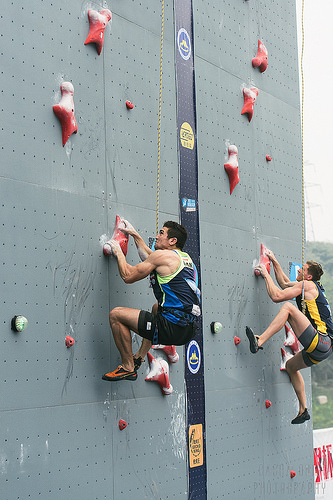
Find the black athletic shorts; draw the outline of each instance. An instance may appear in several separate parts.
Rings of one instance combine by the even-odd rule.
[[[309,367],[320,362],[329,357],[332,352],[332,347],[331,338],[327,334],[323,334],[315,330],[310,324],[300,336],[299,339],[304,348],[302,351],[302,356],[305,363]]]
[[[189,323],[186,327],[181,327],[169,321],[165,318],[160,313],[154,314],[145,310],[141,310],[139,314],[138,327],[138,331],[141,336],[153,342],[153,344],[174,345],[184,345],[192,340],[196,333],[197,328],[195,322]]]

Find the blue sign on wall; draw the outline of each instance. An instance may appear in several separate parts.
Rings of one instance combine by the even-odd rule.
[[[200,259],[199,208],[198,203],[198,168],[196,134],[196,120],[193,39],[193,25],[192,0],[175,0],[175,34],[177,47],[176,54],[177,112],[180,181],[179,194],[179,200],[181,211],[181,222],[188,230],[188,238],[185,249],[190,255],[196,266],[196,280],[201,290]],[[203,338],[202,318],[198,322],[198,329],[195,338],[186,347],[186,354],[185,373],[187,397],[187,421],[189,490],[188,499],[207,500],[207,481],[205,431],[205,402]],[[189,438],[196,431],[196,441],[200,442],[200,459],[193,456],[193,451]]]

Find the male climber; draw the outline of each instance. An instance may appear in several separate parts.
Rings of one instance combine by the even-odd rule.
[[[122,362],[117,369],[110,373],[106,373],[102,378],[109,381],[130,380],[137,380],[137,371],[146,355],[153,344],[176,345],[184,345],[192,339],[196,332],[195,321],[200,314],[200,292],[195,283],[194,268],[193,263],[189,255],[182,251],[187,238],[187,231],[185,227],[173,221],[165,222],[158,234],[155,241],[155,251],[151,250],[144,242],[142,238],[128,221],[123,220],[123,226],[122,230],[133,237],[140,256],[143,261],[135,266],[129,265],[117,241],[111,240],[112,253],[117,258],[119,273],[125,283],[133,283],[143,279],[150,275],[154,294],[158,302],[152,307],[152,312],[124,307],[116,307],[110,312],[109,319],[115,343],[120,353]],[[143,337],[142,343],[138,352],[133,356],[132,349],[131,330]]]
[[[268,293],[273,302],[279,303],[296,298],[297,308],[288,301],[284,304],[275,318],[265,331],[259,336],[255,335],[250,328],[246,326],[246,333],[250,343],[250,351],[255,354],[269,338],[282,329],[287,320],[304,349],[287,361],[286,369],[299,402],[299,413],[290,423],[295,424],[301,424],[310,419],[306,404],[304,380],[299,370],[309,367],[327,358],[332,352],[331,336],[333,336],[333,325],[330,308],[323,287],[319,281],[323,273],[321,265],[313,261],[307,261],[299,271],[295,282],[291,282],[283,271],[278,261],[272,252],[268,250],[267,254],[273,264],[276,279],[282,291],[275,285],[265,266],[261,263],[257,268],[265,281]]]

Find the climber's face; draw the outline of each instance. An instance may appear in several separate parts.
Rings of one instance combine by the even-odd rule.
[[[177,241],[177,238],[169,238],[168,233],[168,228],[164,227],[159,231],[159,232],[155,240],[155,249],[158,250],[165,249],[169,249],[174,247]]]
[[[309,274],[309,268],[308,264],[304,264],[304,266],[298,270],[298,274],[296,280],[299,282],[303,280],[310,280],[312,279],[312,275]]]

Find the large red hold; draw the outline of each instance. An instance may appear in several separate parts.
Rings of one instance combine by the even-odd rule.
[[[260,256],[259,263],[264,265],[266,268],[268,273],[270,273],[270,271],[271,263],[269,258],[267,255],[267,249],[262,243],[261,245],[261,251]]]
[[[254,108],[254,104],[259,93],[259,91],[256,87],[253,87],[249,88],[243,88],[244,103],[243,108],[241,114],[247,114],[249,122],[251,122],[253,116]]]
[[[66,144],[69,138],[73,133],[77,133],[78,128],[75,117],[74,108],[74,103],[73,98],[74,88],[71,82],[63,82],[60,87],[62,96],[60,102],[53,106],[53,111],[60,121],[62,130],[62,138],[63,146]]]
[[[176,351],[175,345],[170,345],[168,346],[160,344],[159,344],[151,346],[153,347],[151,348],[159,350],[157,349],[163,350],[167,357],[169,363],[174,363],[178,362],[179,358],[179,356],[177,352]]]
[[[104,255],[111,255],[112,251],[110,243],[113,240],[117,241],[119,244],[122,251],[125,256],[127,255],[128,242],[129,236],[124,231],[124,223],[120,217],[118,214],[116,217],[116,222],[114,232],[111,239],[103,245],[103,251]]]
[[[281,346],[281,362],[280,371],[286,371],[286,365],[287,361],[293,357],[293,355],[289,353],[287,353]]]
[[[85,45],[91,43],[95,43],[98,54],[100,56],[103,46],[105,29],[112,16],[111,11],[108,9],[101,10],[100,14],[96,11],[91,9],[88,11],[89,27],[89,33],[87,38],[85,41]]]
[[[262,73],[267,69],[268,53],[267,49],[263,43],[259,40],[258,41],[258,49],[256,57],[252,59],[252,64],[254,68],[259,67],[260,72],[262,72]]]
[[[259,261],[259,264],[263,264],[266,268],[268,273],[270,273],[270,260],[268,256],[267,255],[267,251],[266,247],[262,244],[261,245],[261,249]],[[257,268],[255,268],[255,272],[254,270],[256,276],[260,276],[260,270]]]
[[[163,394],[168,395],[173,392],[173,388],[169,380],[169,367],[168,363],[164,360],[160,360],[156,359],[148,352],[147,356],[150,368],[150,371],[144,380],[149,381],[153,381],[157,382],[160,387]]]
[[[289,346],[292,352],[294,356],[296,354],[300,351],[299,343],[298,339],[295,334],[291,328],[290,329],[286,323],[285,325],[285,329],[286,339],[284,342],[284,346]]]
[[[236,146],[231,144],[228,148],[228,152],[229,156],[228,162],[224,164],[224,167],[227,173],[229,178],[230,189],[230,193],[231,195],[235,187],[238,183],[240,179],[239,175],[238,160],[237,156],[238,154],[238,150]]]

